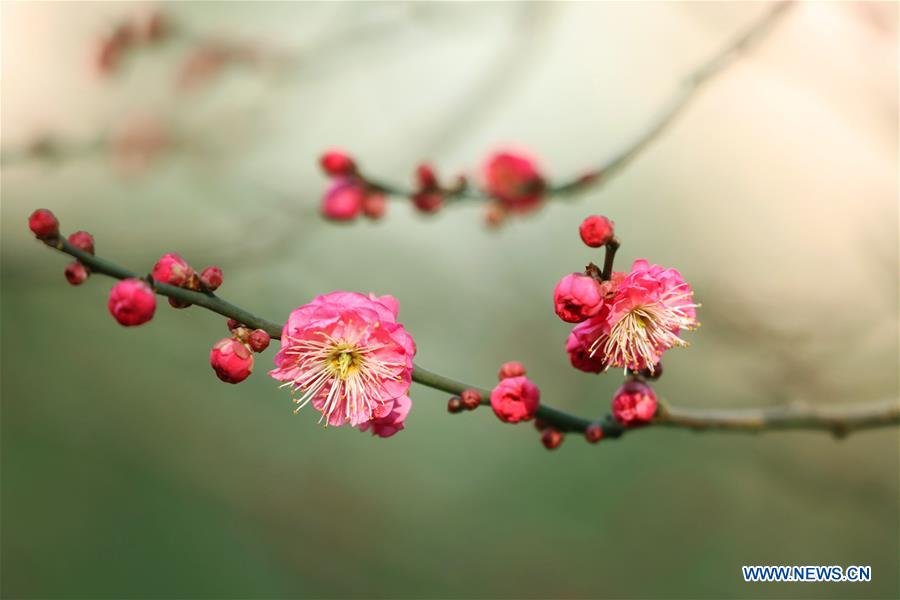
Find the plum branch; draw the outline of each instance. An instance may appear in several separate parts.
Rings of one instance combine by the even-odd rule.
[[[842,437],[854,432],[870,429],[897,426],[900,422],[900,404],[895,398],[870,403],[824,406],[812,406],[800,404],[734,409],[687,408],[661,404],[658,413],[646,427],[626,428],[608,415],[599,420],[593,420],[573,415],[542,403],[535,414],[538,422],[564,432],[584,432],[593,425],[602,428],[604,438],[619,438],[623,433],[637,431],[651,427],[667,427],[700,431],[746,432],[751,433],[780,430],[806,430],[830,432],[836,437]],[[156,293],[189,304],[197,305],[251,327],[264,330],[273,338],[279,339],[282,332],[282,325],[257,316],[221,298],[212,292],[196,291],[155,281],[149,276],[145,276]],[[79,249],[62,236],[43,240],[47,245],[73,257],[92,271],[118,279],[142,278],[138,274],[115,263]],[[481,404],[489,404],[490,391],[433,372],[416,365],[412,373],[412,379],[419,384],[451,394],[462,394],[468,390],[476,390],[481,396]]]
[[[670,98],[666,101],[656,117],[628,143],[619,151],[599,165],[568,179],[544,184],[542,191],[545,195],[554,196],[574,195],[607,182],[609,178],[625,167],[664,132],[689,105],[703,87],[763,39],[786,14],[793,5],[793,0],[784,0],[776,3],[765,11],[761,16],[739,32],[686,76]],[[418,192],[401,185],[385,181],[378,177],[371,177],[358,172],[357,176],[372,190],[395,197],[414,197]],[[464,186],[454,186],[443,191],[447,200],[490,200],[495,197],[487,191]]]

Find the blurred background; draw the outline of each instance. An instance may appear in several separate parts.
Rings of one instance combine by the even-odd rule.
[[[265,375],[274,350],[257,357],[256,374],[238,387],[219,383],[208,366],[209,347],[227,333],[224,319],[202,309],[170,310],[163,300],[152,323],[131,330],[116,325],[104,307],[112,280],[97,275],[76,289],[63,280],[65,257],[46,250],[26,229],[27,215],[37,206],[53,209],[66,233],[85,228],[96,236],[98,254],[145,273],[163,252],[178,251],[198,268],[217,263],[226,273],[222,296],[278,322],[316,294],[341,289],[395,294],[401,302],[401,319],[418,342],[421,366],[490,387],[500,362],[515,359],[525,363],[548,403],[586,416],[603,414],[621,375],[592,376],[572,370],[563,349],[568,330],[550,308],[557,278],[595,259],[575,233],[584,215],[603,212],[617,222],[622,269],[637,257],[678,268],[695,287],[703,328],[688,335],[692,348],[670,352],[657,390],[673,405],[731,407],[791,402],[850,403],[898,397],[897,3],[803,3],[793,9],[761,44],[707,86],[668,132],[608,185],[488,231],[481,206],[461,204],[427,219],[399,200],[382,221],[336,226],[317,216],[325,185],[315,160],[326,147],[345,147],[372,174],[406,184],[419,160],[432,159],[441,174],[476,171],[482,156],[510,144],[532,149],[551,178],[569,177],[614,155],[645,126],[687,73],[770,5],[761,3],[44,3],[2,4],[2,596],[7,597],[262,598],[713,597],[898,598],[898,431],[888,428],[836,440],[823,433],[777,433],[755,436],[651,430],[594,447],[573,435],[553,454],[544,450],[533,427],[501,425],[488,410],[449,417],[444,394],[415,385],[407,430],[386,441],[346,428],[323,431],[310,412],[294,417],[290,397]],[[743,584],[743,564],[872,565],[869,584]],[[164,32],[121,56],[107,42],[117,25],[160,12]]]

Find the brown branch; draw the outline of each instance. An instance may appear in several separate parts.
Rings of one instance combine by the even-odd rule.
[[[830,432],[836,436],[844,436],[854,431],[900,425],[900,406],[896,400],[866,404],[815,407],[799,404],[768,407],[736,409],[713,409],[679,408],[661,404],[658,415],[650,425],[688,429],[752,432],[775,430],[817,430]],[[281,324],[261,318],[211,293],[194,291],[152,281],[156,293],[205,308],[226,317],[230,317],[251,327],[265,329],[275,340],[280,338]],[[607,415],[601,420],[595,421],[570,414],[542,403],[535,417],[562,431],[584,432],[589,425],[596,423],[601,425],[605,437],[617,438],[627,431],[638,431],[646,428],[626,429]],[[77,259],[93,271],[119,279],[141,277],[135,273],[112,262],[84,252],[73,246],[63,238],[44,241],[50,246]],[[414,382],[451,394],[459,394],[468,389],[474,389],[482,393],[482,404],[489,404],[490,391],[427,370],[415,364],[412,376]]]

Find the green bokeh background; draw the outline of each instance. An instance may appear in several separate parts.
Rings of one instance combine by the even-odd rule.
[[[762,7],[749,5],[446,5],[202,4],[168,5],[177,21],[199,31],[227,31],[293,41],[349,23],[397,19],[398,34],[348,49],[333,72],[325,66],[287,82],[231,72],[200,96],[171,100],[157,88],[184,48],[177,45],[132,62],[115,85],[76,77],[66,88],[88,96],[88,126],[126,114],[134,106],[171,115],[192,139],[227,140],[213,159],[196,148],[167,156],[139,174],[122,175],[101,156],[3,166],[2,197],[2,595],[9,598],[482,597],[698,597],[897,598],[898,594],[898,431],[882,429],[841,440],[810,432],[750,436],[651,430],[594,447],[572,436],[553,454],[543,450],[532,427],[502,425],[486,410],[448,417],[442,393],[414,385],[407,429],[389,440],[317,425],[313,414],[291,415],[291,401],[265,374],[274,351],[259,356],[254,376],[237,387],[221,384],[208,368],[208,347],[226,333],[224,319],[197,308],[174,312],[162,301],[153,322],[134,330],[116,326],[104,308],[111,281],[99,276],[74,289],[61,278],[65,259],[33,240],[23,224],[33,207],[52,207],[67,232],[83,228],[96,235],[97,252],[137,270],[148,270],[160,253],[177,250],[198,268],[215,262],[226,272],[222,296],[274,321],[323,291],[346,289],[394,294],[425,367],[488,387],[504,360],[522,360],[549,404],[587,415],[603,413],[621,375],[590,376],[572,371],[562,349],[568,329],[549,310],[550,290],[560,276],[594,259],[573,234],[583,215],[601,210],[616,220],[622,240],[621,266],[640,256],[679,268],[697,289],[703,323],[689,350],[673,351],[657,390],[671,402],[694,406],[762,405],[788,401],[850,402],[897,397],[896,125],[876,146],[878,158],[847,165],[848,189],[828,182],[848,145],[838,136],[823,144],[806,136],[820,117],[793,96],[775,93],[801,67],[780,56],[805,44],[802,10],[772,46],[707,93],[664,140],[609,186],[492,232],[482,228],[480,207],[458,207],[426,220],[397,202],[384,222],[337,226],[319,221],[315,207],[324,182],[314,168],[316,153],[332,143],[352,148],[366,167],[402,182],[421,155],[452,167],[471,167],[486,149],[513,138],[542,153],[551,173],[569,173],[624,144],[682,72]],[[73,25],[34,72],[55,67],[64,78],[86,58],[59,48],[80,48],[125,8],[77,3],[32,9],[4,4],[4,78],[21,58],[14,27],[40,19]],[[469,83],[454,53],[490,56],[513,40],[523,6],[527,23],[542,23],[542,43],[504,88],[474,102],[475,113],[453,112]],[[872,565],[869,584],[744,584],[739,573],[743,564]],[[673,47],[672,56],[649,55],[639,44],[647,27]],[[3,146],[20,144],[31,131],[6,113]],[[4,79],[4,105],[24,93],[20,79]],[[636,50],[619,61],[600,60],[627,42]],[[631,84],[596,85],[634,68]],[[577,65],[567,59],[567,43],[583,50]],[[867,190],[867,209],[856,211],[857,189]],[[793,130],[777,119],[787,112],[798,120]],[[842,250],[834,239],[868,240]],[[427,73],[443,73],[445,81],[425,84]],[[578,79],[585,63],[598,72]],[[854,125],[854,103],[843,107]]]

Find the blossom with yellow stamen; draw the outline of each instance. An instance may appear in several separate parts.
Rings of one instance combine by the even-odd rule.
[[[320,421],[333,426],[347,424],[365,430],[371,426],[373,433],[386,438],[402,428],[410,407],[408,392],[416,349],[413,339],[397,321],[398,303],[392,296],[379,297],[349,292],[334,292],[319,297],[293,311],[283,329],[280,349],[275,358],[276,368],[269,374],[294,392],[297,412],[309,403],[322,414]]]
[[[631,271],[617,282],[615,293],[609,301],[608,310],[599,315],[605,320],[601,332],[589,348],[590,356],[599,356],[602,361],[610,366],[627,368],[636,371],[647,368],[652,372],[664,352],[676,346],[684,347],[689,344],[680,337],[682,330],[690,330],[699,326],[696,317],[696,309],[699,305],[693,302],[693,291],[677,270],[651,265],[645,260],[636,260],[633,265]]]

